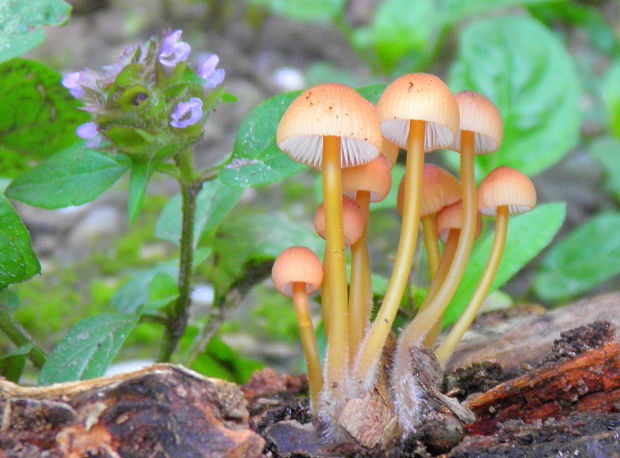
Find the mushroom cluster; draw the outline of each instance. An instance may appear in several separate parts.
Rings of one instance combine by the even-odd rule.
[[[314,218],[316,232],[326,240],[323,263],[308,248],[296,247],[284,251],[273,265],[273,280],[279,292],[293,298],[308,372],[311,407],[317,418],[338,427],[351,401],[364,399],[371,393],[386,392],[390,411],[404,434],[414,428],[411,410],[418,400],[414,351],[433,352],[441,365],[446,364],[463,334],[472,322],[490,288],[499,266],[506,239],[509,215],[526,212],[536,205],[536,193],[530,179],[515,170],[503,166],[492,172],[476,187],[474,155],[494,153],[499,147],[503,136],[502,122],[496,107],[482,95],[469,91],[453,94],[438,77],[428,74],[407,74],[386,87],[376,107],[349,87],[337,84],[320,85],[306,90],[294,100],[282,117],[277,132],[277,146],[293,159],[322,171],[323,201]],[[385,199],[391,187],[391,168],[396,161],[399,149],[406,150],[406,170],[398,192],[398,208],[402,218],[400,238],[385,296],[373,321],[371,278],[367,231],[370,204]],[[494,242],[488,263],[473,297],[460,319],[440,345],[436,344],[444,311],[452,299],[462,277],[475,239],[481,233],[481,215],[496,216]],[[410,277],[420,225],[422,229],[431,282],[428,293],[416,316],[400,333],[396,345],[390,344],[393,324]],[[322,317],[327,336],[326,356],[321,364],[308,308],[308,295],[321,287]],[[460,181],[442,168],[424,163],[425,153],[446,148],[460,153]],[[350,280],[347,284],[345,247],[351,250]],[[392,362],[385,365],[386,353]]]

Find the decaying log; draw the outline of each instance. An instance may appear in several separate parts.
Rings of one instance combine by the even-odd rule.
[[[208,456],[213,457],[251,457],[260,455],[265,441],[248,427],[248,414],[244,397],[236,385],[218,379],[208,378],[179,366],[167,365],[155,365],[143,370],[114,377],[62,384],[39,388],[24,388],[7,381],[0,380],[0,457],[63,457],[76,458],[86,456],[109,457],[129,456],[154,457]]]

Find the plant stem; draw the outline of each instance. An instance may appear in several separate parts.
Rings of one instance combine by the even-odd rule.
[[[180,182],[182,201],[182,224],[180,244],[180,252],[178,282],[179,296],[176,301],[167,310],[167,321],[165,334],[160,348],[159,361],[166,362],[170,360],[187,325],[189,313],[192,270],[194,245],[193,247],[195,221],[196,199],[199,192],[202,187],[202,181],[194,181],[194,175],[191,151],[184,151],[177,156],[177,164],[181,173]]]
[[[17,347],[28,344],[32,344],[32,348],[28,354],[28,357],[37,368],[42,368],[47,358],[46,352],[34,342],[32,338],[13,317],[5,304],[0,304],[0,328]]]
[[[440,255],[436,231],[435,214],[427,215],[421,218],[425,248],[426,252],[430,278],[434,279],[439,265]]]

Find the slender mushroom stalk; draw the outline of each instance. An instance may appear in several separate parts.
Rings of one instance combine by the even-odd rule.
[[[358,241],[351,245],[351,276],[349,300],[349,347],[351,359],[353,358],[363,337],[370,319],[372,304],[371,274],[367,240],[367,233],[369,206],[371,202],[380,202],[386,198],[391,188],[391,171],[389,163],[385,156],[381,154],[374,160],[364,165],[345,169],[342,175],[342,187],[344,194],[355,194],[357,203],[362,213],[364,230]]]
[[[428,306],[434,295],[440,290],[452,263],[455,254],[463,223],[462,212],[462,200],[451,205],[444,207],[437,215],[436,219],[437,233],[439,238],[444,244],[444,251],[441,258],[437,274],[427,294],[428,299],[422,306]],[[435,323],[425,338],[423,343],[426,348],[433,348],[437,338],[441,330],[442,321],[441,316]],[[479,212],[477,216],[475,239],[477,239],[482,231],[482,221]]]
[[[409,184],[405,188],[401,234],[392,274],[381,307],[373,324],[368,332],[356,357],[354,378],[357,384],[367,389],[373,384],[375,369],[392,326],[408,281],[416,245],[419,225],[420,199],[424,153],[447,147],[452,144],[458,132],[459,118],[458,108],[453,96],[445,84],[437,77],[427,74],[409,74],[398,79],[388,86],[380,98],[377,109],[382,122],[381,129],[384,137],[407,150],[406,167],[405,175]]]
[[[359,206],[354,200],[347,196],[342,196],[342,214],[344,242],[345,246],[350,247],[359,240],[365,230],[365,219]],[[316,210],[314,218],[314,224],[315,230],[321,238],[326,239],[326,224],[325,207],[322,203]],[[322,309],[322,316],[326,335],[329,335],[331,315],[331,308],[326,300],[321,301]],[[328,273],[326,270],[323,284],[323,288],[329,285],[329,278]],[[325,258],[327,257],[327,252]]]
[[[343,400],[342,394],[347,380],[348,356],[348,330],[347,313],[348,305],[344,249],[344,238],[342,225],[341,168],[359,165],[370,161],[378,155],[381,147],[381,134],[377,116],[374,106],[349,87],[337,84],[325,84],[308,89],[294,100],[284,113],[277,130],[276,139],[279,148],[287,153],[292,159],[323,170],[323,197],[326,215],[326,270],[330,276],[327,301],[331,311],[330,316],[326,364],[326,380],[325,407],[329,415],[334,414]]]
[[[481,279],[466,309],[437,350],[436,354],[440,363],[445,366],[454,351],[458,343],[475,318],[484,300],[492,285],[501,261],[507,235],[509,215],[523,214],[536,206],[536,192],[534,186],[528,177],[509,167],[500,167],[492,172],[483,180],[478,189],[478,199],[480,212],[485,215],[496,215],[495,235],[489,258]]]
[[[479,94],[469,91],[456,94],[460,114],[461,130],[458,140],[461,163],[461,181],[463,189],[463,224],[453,261],[440,290],[423,304],[421,311],[401,334],[398,345],[402,350],[403,357],[408,358],[408,347],[424,340],[437,321],[441,319],[458,286],[465,269],[475,237],[477,208],[474,169],[474,154],[487,154],[498,150],[503,134],[503,129],[500,115],[492,103]]]
[[[443,208],[462,199],[462,193],[461,186],[457,179],[448,172],[441,168],[432,164],[425,164],[423,172],[422,186],[421,207],[420,213],[422,224],[425,248],[427,255],[430,278],[434,278],[440,262],[440,255],[435,218],[436,214]],[[397,198],[397,207],[400,213],[402,214],[406,177],[402,177]]]
[[[308,303],[308,295],[318,290],[323,279],[323,269],[320,261],[312,251],[304,247],[291,247],[280,254],[273,265],[272,272],[272,280],[277,290],[286,297],[292,297],[300,334],[300,338],[306,361],[309,387],[312,409],[316,408],[318,404],[318,396],[322,388],[323,383],[319,355]]]

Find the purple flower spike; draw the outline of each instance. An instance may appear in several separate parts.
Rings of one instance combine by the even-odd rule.
[[[176,31],[172,32],[165,37],[163,41],[161,50],[159,54],[159,61],[163,66],[171,68],[177,64],[186,60],[190,53],[191,49],[190,45],[186,42],[178,41],[180,40],[182,33],[181,29]]]
[[[89,122],[79,126],[76,130],[76,134],[81,138],[88,140],[94,139],[98,134],[97,126],[95,122]]]
[[[184,128],[196,124],[202,117],[202,100],[193,96],[188,102],[182,102],[178,104],[171,116],[172,120],[169,124],[175,128]]]
[[[62,85],[70,91],[71,95],[77,98],[81,97],[84,93],[83,89],[82,89],[80,84],[81,76],[81,72],[71,72],[64,76],[62,80]]]
[[[225,71],[222,69],[216,69],[220,59],[216,54],[210,54],[200,66],[198,70],[198,75],[207,82],[202,86],[208,88],[214,88],[220,84],[221,84],[224,79],[225,75]]]

